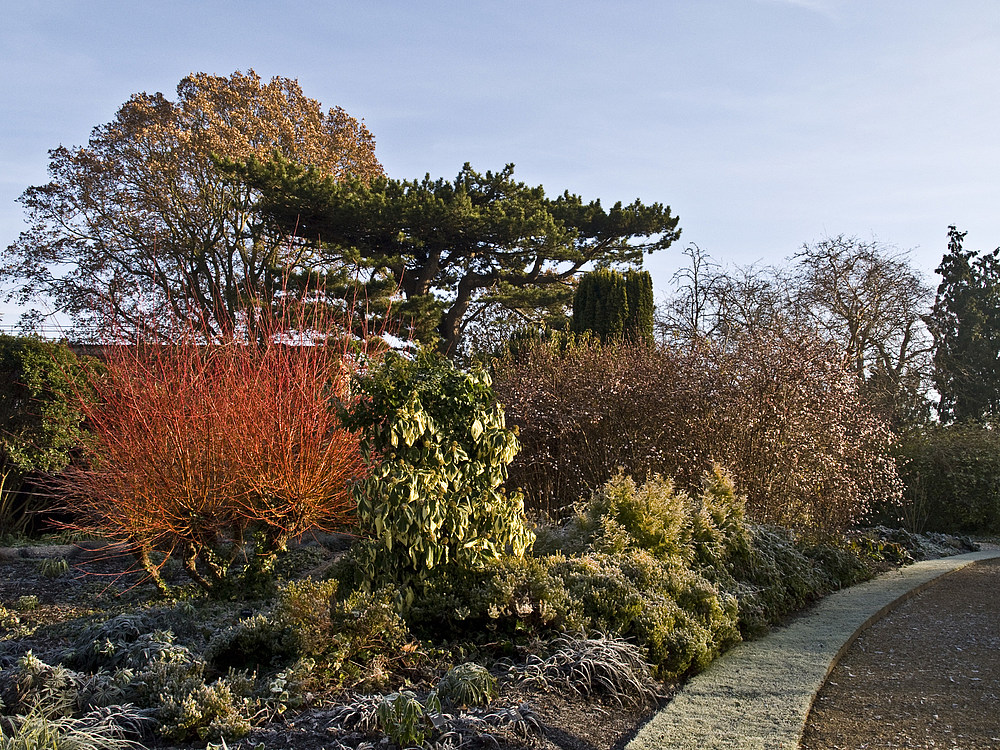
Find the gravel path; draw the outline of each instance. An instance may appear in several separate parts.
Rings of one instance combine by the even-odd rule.
[[[869,582],[840,591],[821,600],[816,607],[763,638],[739,644],[685,684],[681,691],[637,733],[625,750],[795,750],[799,747],[810,708],[834,665],[861,631],[928,587],[949,587],[954,570],[1000,555],[996,549],[950,557],[925,561],[886,573]],[[861,733],[838,747],[854,750],[868,747],[869,733]]]
[[[1000,749],[1000,559],[976,563],[946,576],[884,617],[861,634],[837,665],[817,697],[803,737],[802,750],[838,750],[868,748],[958,748],[965,750]]]

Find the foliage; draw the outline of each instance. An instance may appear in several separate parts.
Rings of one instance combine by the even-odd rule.
[[[2,279],[23,305],[45,296],[81,325],[102,323],[107,316],[139,326],[154,316],[162,332],[165,320],[180,320],[215,335],[236,329],[245,310],[260,298],[280,292],[289,271],[313,268],[313,259],[267,223],[255,209],[255,192],[221,174],[214,159],[270,158],[274,152],[300,162],[337,181],[349,174],[365,179],[382,173],[374,154],[374,139],[364,125],[338,107],[325,112],[317,101],[305,97],[296,80],[276,77],[265,83],[253,70],[224,77],[195,73],[180,81],[174,102],[160,93],[132,95],[109,123],[93,129],[87,146],[50,150],[49,184],[29,187],[19,199],[27,210],[30,227],[6,251]]]
[[[865,566],[850,550],[800,540],[790,530],[771,526],[754,526],[748,544],[733,556],[718,584],[730,590],[739,599],[740,629],[744,636],[758,635],[790,613],[800,610],[822,595],[869,578],[874,574],[874,567]]]
[[[703,508],[683,495],[676,496],[670,483],[655,479],[638,489],[631,479],[620,477],[595,494],[591,508],[546,541],[555,554],[524,561],[497,561],[481,571],[443,573],[430,579],[421,598],[415,602],[406,617],[419,632],[495,638],[497,632],[509,635],[578,630],[633,638],[648,651],[648,657],[661,677],[677,676],[703,667],[721,650],[738,638],[736,599],[716,589],[702,573],[691,567],[701,544],[694,538],[695,516],[702,516]],[[678,532],[681,540],[666,541],[669,534]]]
[[[85,446],[84,461],[60,475],[56,487],[79,515],[81,526],[124,543],[136,555],[163,594],[167,590],[159,571],[168,560],[179,555],[189,576],[203,588],[223,596],[238,579],[244,595],[268,583],[274,559],[294,537],[313,527],[333,529],[353,522],[354,501],[349,486],[364,472],[356,436],[342,427],[335,411],[349,395],[348,344],[331,339],[317,345],[281,343],[295,317],[261,317],[258,326],[269,334],[260,339],[226,344],[200,342],[190,331],[171,346],[143,342],[104,348],[105,373],[92,383],[99,399],[82,406],[95,437]],[[318,335],[337,330],[329,320],[306,313],[305,326]]]
[[[590,638],[626,638],[637,644],[657,677],[672,679],[701,669],[741,636],[755,634],[823,594],[866,579],[893,557],[894,547],[861,553],[853,547],[799,538],[780,528],[748,525],[743,514],[743,502],[726,473],[717,468],[706,474],[698,496],[678,491],[670,481],[654,477],[638,487],[629,477],[619,476],[593,494],[589,503],[559,528],[539,529],[534,558],[495,561],[480,571],[446,571],[429,578],[422,595],[406,613],[415,631],[433,638],[460,638],[491,642],[578,631]],[[538,677],[541,661],[533,659],[530,672]],[[559,662],[574,663],[566,654]]]
[[[167,738],[178,741],[195,739],[216,740],[243,736],[249,732],[257,706],[252,698],[254,683],[248,675],[232,672],[211,682],[205,680],[205,661],[180,652],[168,656],[161,656],[150,661],[127,684],[127,694],[136,697],[142,705],[157,706],[156,717],[159,722],[158,732]]]
[[[384,696],[377,707],[378,728],[394,743],[401,748],[419,747],[434,729],[427,712],[434,707],[423,705],[411,691],[402,691]]]
[[[422,352],[414,361],[391,352],[380,365],[373,367],[355,382],[360,401],[344,423],[362,433],[362,449],[370,465],[370,474],[358,490],[358,518],[361,532],[370,538],[351,548],[359,573],[358,583],[370,589],[392,582],[405,592],[439,566],[475,567],[509,552],[519,557],[531,544],[532,534],[524,518],[522,499],[518,494],[505,494],[501,486],[518,445],[515,435],[505,428],[503,409],[494,401],[489,376],[483,371],[464,372],[442,357]]]
[[[27,612],[37,609],[39,602],[37,595],[22,595],[14,602],[14,610],[21,612]]]
[[[466,662],[453,667],[441,678],[435,689],[437,696],[442,702],[458,708],[469,706],[484,706],[498,696],[497,680],[486,668],[473,662]]]
[[[509,675],[518,681],[547,689],[556,688],[584,698],[600,695],[609,696],[621,705],[651,701],[656,696],[656,688],[641,648],[623,638],[598,636],[590,638],[577,635],[560,635],[547,644],[553,653],[546,657],[530,654],[524,663],[511,665]]]
[[[584,623],[578,608],[574,608],[564,582],[551,573],[551,558],[526,556],[521,558],[506,556],[475,569],[461,568],[438,570],[426,581],[420,596],[416,598],[406,612],[407,623],[420,637],[484,640],[508,639],[537,632],[581,628]]]
[[[390,660],[398,661],[416,649],[406,623],[399,615],[390,590],[383,589],[375,592],[356,591],[335,606],[331,614],[333,631],[331,668],[342,671],[345,679],[356,680],[377,676],[378,670],[389,665]]]
[[[574,606],[579,608],[588,632],[611,633],[634,639],[647,650],[648,659],[661,679],[675,678],[702,669],[731,644],[739,640],[736,599],[719,593],[709,581],[676,559],[660,560],[642,549],[614,553],[593,552],[585,556],[554,561],[551,572],[563,580]]]
[[[965,234],[950,225],[948,249],[936,271],[942,277],[928,321],[934,340],[934,386],[940,397],[938,412],[943,422],[974,420],[990,422],[1000,414],[1000,378],[995,364],[1000,356],[1000,249],[982,255],[963,249]]]
[[[928,418],[929,404],[927,396],[931,342],[923,318],[931,293],[905,254],[876,241],[869,242],[841,235],[805,245],[784,267],[754,266],[723,268],[712,262],[709,255],[692,243],[684,252],[690,262],[673,276],[678,290],[658,311],[658,328],[665,341],[680,343],[707,340],[726,350],[736,341],[765,337],[769,331],[809,329],[843,356],[846,368],[862,380],[862,397],[895,426],[917,425]]]
[[[0,335],[0,537],[24,532],[31,524],[31,513],[47,505],[43,499],[20,492],[24,479],[30,475],[49,474],[62,470],[69,462],[73,451],[84,440],[83,414],[77,404],[77,397],[89,398],[87,383],[93,364],[78,359],[66,344],[33,338]]]
[[[128,706],[120,706],[113,709],[97,709],[81,717],[52,717],[37,709],[26,714],[9,717],[0,717],[0,750],[139,750],[145,746],[127,737],[121,726],[137,719]]]
[[[37,748],[114,750],[142,746],[127,737],[141,735],[151,722],[148,716],[130,704],[109,706],[112,702],[121,704],[122,692],[116,688],[107,674],[90,676],[74,672],[60,665],[50,666],[29,652],[19,659],[15,668],[5,673],[1,682],[3,702],[0,709],[7,716],[0,716],[0,748],[15,750],[33,750]]]
[[[900,472],[906,487],[906,500],[903,517],[911,531],[929,530],[968,533],[1000,533],[1000,436],[994,430],[972,423],[932,427],[909,435],[903,441],[900,448]]]
[[[897,503],[902,489],[891,454],[894,437],[886,421],[865,403],[857,376],[845,367],[834,344],[824,343],[807,334],[778,331],[766,336],[743,339],[734,350],[719,357],[719,376],[726,389],[718,396],[725,430],[714,457],[731,471],[740,489],[747,497],[747,512],[754,521],[833,533],[848,527],[876,502]]]
[[[638,487],[631,478],[619,475],[593,494],[585,509],[563,528],[558,548],[567,553],[580,553],[590,549],[606,552],[619,552],[631,549],[645,550],[661,560],[676,558],[710,574],[713,568],[725,566],[731,556],[747,544],[748,532],[744,522],[744,499],[737,496],[730,477],[721,467],[716,466],[704,475],[702,492],[696,497],[676,491],[672,481],[656,476]]]
[[[573,302],[572,330],[577,333],[592,331],[602,342],[626,340],[635,343],[651,343],[653,338],[653,294],[652,279],[648,272],[629,271],[622,273],[608,269],[602,269],[583,275],[577,287]]]
[[[866,242],[854,237],[839,235],[804,247],[795,257],[796,263],[790,279],[794,309],[808,325],[815,326],[826,340],[837,343],[847,358],[848,366],[864,383],[863,391],[865,398],[880,408],[897,424],[907,425],[926,421],[928,414],[926,394],[931,343],[923,317],[930,300],[930,290],[918,272],[911,268],[908,256],[874,241]]]
[[[562,517],[575,503],[612,478],[622,468],[639,481],[654,473],[677,477],[682,486],[695,485],[710,461],[705,439],[713,405],[707,396],[718,391],[713,374],[697,351],[686,349],[669,350],[622,342],[604,346],[592,340],[569,342],[557,340],[524,345],[494,364],[494,390],[505,407],[508,419],[518,428],[522,449],[511,465],[508,486],[522,488],[529,508]]]
[[[251,162],[233,171],[263,193],[262,209],[299,237],[314,242],[321,257],[356,256],[361,269],[378,285],[388,276],[406,300],[394,309],[402,319],[411,321],[416,338],[449,354],[456,353],[465,328],[480,311],[498,304],[512,310],[546,309],[570,303],[573,278],[588,264],[640,264],[643,254],[668,247],[679,233],[668,206],[635,202],[605,210],[598,201],[587,203],[568,192],[554,199],[546,197],[542,187],[530,187],[513,179],[513,164],[498,172],[478,173],[467,164],[453,181],[425,177],[423,181],[375,180],[339,180],[280,158],[269,163]]]
[[[680,488],[697,492],[703,471],[716,462],[728,467],[745,496],[752,520],[825,529],[845,528],[875,501],[891,501],[899,495],[898,479],[889,452],[892,436],[886,424],[864,404],[856,377],[843,366],[835,347],[806,334],[776,330],[760,336],[740,338],[723,347],[706,341],[684,346],[540,342],[501,359],[495,364],[495,389],[519,435],[523,448],[512,464],[508,486],[522,488],[529,508],[564,517],[576,501],[614,476],[622,468],[637,481],[653,474],[675,477]]]
[[[69,565],[66,559],[62,558],[46,558],[40,562],[39,567],[43,577],[55,579],[60,577],[69,571]]]

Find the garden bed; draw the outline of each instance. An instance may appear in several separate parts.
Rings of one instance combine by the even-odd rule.
[[[526,638],[503,643],[480,638],[473,643],[408,641],[400,654],[386,653],[367,662],[365,673],[356,675],[353,684],[312,692],[306,681],[283,703],[258,700],[256,718],[245,737],[226,736],[228,748],[296,749],[387,747],[390,743],[382,731],[386,720],[378,721],[377,707],[391,691],[411,691],[423,701],[450,667],[459,663],[486,663],[496,681],[496,691],[482,707],[444,707],[429,717],[433,728],[425,739],[441,747],[557,748],[584,750],[623,747],[643,722],[676,690],[680,680],[653,681],[641,669],[631,672],[640,682],[630,691],[625,681],[602,689],[600,669],[574,681],[555,677],[540,666],[560,653],[559,640],[545,644]],[[125,663],[105,655],[90,663],[79,655],[82,648],[100,645],[94,633],[107,633],[110,621],[173,632],[169,642],[186,645],[193,654],[205,653],[219,632],[238,627],[273,604],[265,601],[215,601],[202,597],[160,602],[131,559],[111,549],[90,546],[10,548],[0,552],[0,594],[2,638],[0,645],[0,695],[10,695],[11,685],[24,676],[23,660],[28,651],[47,666],[68,662],[77,674],[111,674]],[[291,578],[322,569],[341,552],[339,543],[326,539],[327,546],[314,543],[298,548],[284,559],[279,574]],[[920,537],[881,530],[865,539],[889,539],[918,558],[962,551],[964,541],[948,536]],[[140,741],[147,748],[204,748],[213,740],[221,747],[221,736],[190,737],[182,742],[153,732],[155,721],[149,721]],[[591,634],[590,642],[603,649],[621,642]],[[179,567],[167,571],[176,585],[184,583]],[[135,633],[124,639],[133,644],[150,633]],[[581,695],[588,678],[594,687],[593,695]],[[565,638],[563,642],[579,649],[581,639]],[[584,672],[597,662],[579,660]],[[147,706],[138,715],[151,716],[154,712]],[[223,673],[213,668],[206,681]]]

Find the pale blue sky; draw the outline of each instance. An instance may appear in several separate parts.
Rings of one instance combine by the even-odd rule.
[[[690,241],[723,263],[779,262],[805,243],[843,232],[909,249],[929,279],[944,250],[948,223],[968,231],[968,247],[988,250],[1000,244],[1000,4],[994,0],[644,0],[609,2],[354,0],[350,2],[39,0],[5,9],[0,37],[0,245],[9,245],[24,225],[16,198],[26,186],[46,181],[47,148],[85,144],[91,127],[107,122],[131,93],[161,91],[171,97],[180,78],[196,70],[225,76],[238,69],[298,79],[307,95],[364,119],[377,139],[377,154],[391,177],[454,176],[466,160],[482,171],[515,162],[517,178],[556,194],[568,189],[590,200],[664,202],[680,217],[681,241],[646,263],[663,291]]]

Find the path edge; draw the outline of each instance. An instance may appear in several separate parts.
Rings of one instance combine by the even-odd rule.
[[[1000,558],[1000,548],[966,553],[935,560],[950,560],[958,562],[955,566],[943,571],[939,575],[918,584],[878,610],[865,620],[847,639],[840,647],[827,666],[825,674],[810,697],[808,707],[801,719],[801,724],[798,735],[798,746],[800,746],[805,729],[819,693],[836,667],[861,635],[872,626],[906,602],[941,582],[949,576],[970,566],[989,560]]]

